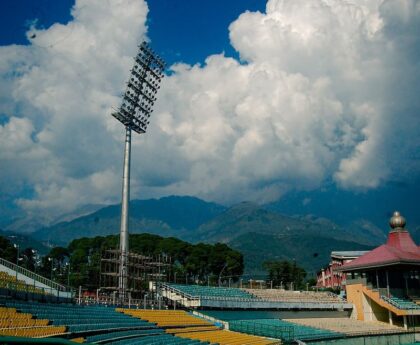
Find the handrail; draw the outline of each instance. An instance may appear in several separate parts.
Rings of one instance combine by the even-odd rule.
[[[420,309],[420,306],[419,306],[415,303],[409,300],[404,300],[403,302],[405,305],[402,304],[397,301],[393,300],[394,299],[382,295],[379,297],[388,303],[401,310],[416,310]]]
[[[0,264],[1,264],[17,272],[30,278],[46,285],[59,291],[68,291],[69,289],[65,286],[61,284],[55,282],[42,276],[31,271],[27,269],[17,265],[0,257]]]

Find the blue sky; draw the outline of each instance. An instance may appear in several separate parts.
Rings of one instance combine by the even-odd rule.
[[[420,2],[415,0],[355,0],[330,2],[325,0],[199,0],[122,0],[3,1],[0,13],[0,167],[0,226],[18,215],[48,223],[61,214],[68,213],[88,204],[119,203],[122,150],[122,128],[109,114],[119,103],[138,43],[147,38],[168,64],[168,70],[158,97],[149,132],[134,139],[132,198],[159,197],[172,194],[191,195],[228,205],[245,200],[261,203],[278,202],[289,213],[314,213],[342,220],[354,217],[369,218],[369,207],[376,223],[397,208],[420,224],[415,206],[419,188],[419,42]],[[332,213],[331,199],[338,211]]]
[[[154,47],[168,63],[182,61],[190,64],[201,63],[211,54],[224,52],[228,56],[239,57],[229,42],[228,27],[240,14],[246,11],[265,11],[266,0],[235,0],[225,1],[221,0],[205,1],[184,0],[180,1],[162,0],[150,0],[148,3],[150,11],[148,18],[148,33]],[[58,1],[50,0],[17,0],[4,2],[0,16],[1,23],[0,40],[0,45],[19,44],[29,44],[25,34],[32,22],[36,20],[39,27],[47,28],[57,22],[64,24],[71,20],[70,9],[74,4],[74,0],[62,0]]]

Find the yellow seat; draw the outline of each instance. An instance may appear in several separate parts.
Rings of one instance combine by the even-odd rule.
[[[209,331],[199,332],[181,333],[176,335],[179,337],[203,341],[213,343],[217,343],[221,345],[263,345],[280,344],[281,342],[260,337],[241,333],[223,330],[216,331]]]
[[[194,316],[184,311],[156,310],[136,310],[119,308],[117,311],[151,322],[155,323],[160,327],[168,327],[165,331],[178,337],[187,338],[212,343],[217,343],[221,345],[263,345],[280,344],[281,342],[261,337],[234,332],[221,330],[208,321]]]
[[[65,333],[67,327],[63,326],[48,326],[50,320],[42,319],[34,319],[32,314],[19,312],[14,308],[0,307],[0,335],[28,337],[46,337]]]
[[[209,326],[213,325],[210,322],[191,315],[184,311],[157,310],[138,310],[118,308],[117,311],[122,312],[128,315],[139,318],[145,320],[149,322],[156,323],[160,327],[182,326],[184,327],[196,325],[199,326]]]

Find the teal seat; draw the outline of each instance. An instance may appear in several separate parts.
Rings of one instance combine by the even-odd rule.
[[[39,303],[15,301],[11,300],[6,300],[2,303],[9,307],[13,307],[22,312],[30,313],[39,319],[47,319],[52,321],[52,325],[64,325],[68,327],[68,331],[74,333],[81,333],[102,330],[106,331],[111,330],[121,330],[145,328],[150,329],[157,329],[156,325],[143,320],[138,319],[122,313],[116,312],[114,308],[84,306],[68,304]]]
[[[177,290],[185,294],[189,295],[193,297],[208,298],[218,298],[241,299],[255,299],[256,297],[249,293],[243,290],[236,288],[214,287],[195,285],[169,284],[166,285]]]
[[[345,337],[345,335],[337,332],[301,325],[278,319],[255,319],[253,320],[235,320],[229,322],[229,329],[235,331],[256,335],[276,338],[288,341],[297,339],[302,340],[317,340],[339,338]]]

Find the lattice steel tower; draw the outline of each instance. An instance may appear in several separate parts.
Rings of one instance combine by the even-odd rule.
[[[125,140],[122,197],[120,236],[120,259],[118,277],[118,290],[120,300],[124,301],[127,296],[128,258],[129,244],[128,235],[130,187],[131,134],[132,130],[137,133],[146,133],[147,128],[154,103],[156,99],[155,95],[160,87],[159,85],[161,80],[164,76],[163,71],[165,67],[164,61],[152,51],[144,41],[139,47],[139,51],[135,58],[135,61],[120,108],[111,114],[125,126],[126,131]]]

